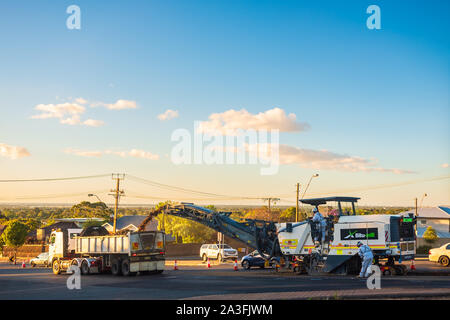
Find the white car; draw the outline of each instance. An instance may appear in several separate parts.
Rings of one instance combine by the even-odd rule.
[[[45,252],[38,255],[38,256],[30,260],[30,263],[32,267],[41,266],[49,267],[48,266],[49,253],[47,252]]]
[[[450,243],[448,243],[438,248],[434,248],[429,250],[429,261],[436,262],[438,262],[444,266],[448,267],[450,264]]]
[[[237,250],[226,244],[204,244],[200,249],[200,257],[201,257],[203,261],[205,261],[209,258],[217,259],[221,261],[228,259],[233,259],[233,260],[238,258],[238,254]]]

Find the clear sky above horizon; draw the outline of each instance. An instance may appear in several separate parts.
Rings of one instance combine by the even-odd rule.
[[[206,203],[264,203],[260,200],[244,200],[237,197],[279,197],[286,200],[283,204],[294,204],[296,182],[304,188],[313,173],[320,174],[311,183],[306,196],[344,194],[362,197],[362,204],[385,205],[411,205],[427,193],[422,205],[449,205],[450,195],[449,166],[450,159],[449,54],[450,1],[193,1],[20,1],[0,2],[0,180],[80,176],[119,172],[174,186],[230,196],[228,200],[200,200],[199,196],[140,183],[127,178],[123,181],[124,203],[140,203],[174,199]],[[180,127],[192,131],[195,121],[211,121],[213,113],[228,125],[271,127],[280,124],[281,164],[277,175],[260,175],[260,165],[174,164],[170,158],[172,147],[171,134]],[[65,202],[91,200],[83,193],[95,192],[108,203],[113,199],[107,195],[114,182],[109,178],[59,182],[0,183],[0,202]],[[67,7],[74,4],[81,8],[81,30],[71,30],[66,27]],[[368,5],[377,4],[381,11],[381,30],[369,30],[366,25]]]

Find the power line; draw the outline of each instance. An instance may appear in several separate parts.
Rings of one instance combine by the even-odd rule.
[[[1,183],[12,182],[40,182],[57,181],[72,180],[89,179],[94,178],[107,177],[111,175],[109,174],[104,174],[100,175],[84,176],[73,177],[55,178],[51,178],[31,179],[18,179],[0,180]]]
[[[130,179],[146,184],[156,187],[164,189],[167,189],[171,191],[175,191],[179,192],[186,193],[201,195],[209,197],[229,198],[238,199],[248,199],[250,200],[261,199],[261,197],[247,197],[237,196],[223,195],[219,194],[200,191],[184,188],[164,184],[146,179],[145,179],[130,175],[127,175]]]
[[[75,193],[57,194],[38,195],[36,196],[25,196],[10,198],[0,198],[0,201],[19,200],[39,199],[58,198],[68,197],[75,196],[81,196],[86,195],[89,193],[105,193],[109,191],[107,190],[98,190],[96,191]]]

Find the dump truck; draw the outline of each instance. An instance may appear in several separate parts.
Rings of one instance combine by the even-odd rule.
[[[138,273],[162,273],[165,266],[165,236],[164,232],[158,231],[149,231],[127,232],[123,234],[88,235],[82,233],[83,229],[75,229],[59,230],[61,229],[52,231],[49,242],[49,264],[52,268],[54,274],[59,274],[68,270],[70,266],[75,265],[79,267],[82,275],[97,273],[110,272],[114,275],[119,276],[119,275],[130,276]]]

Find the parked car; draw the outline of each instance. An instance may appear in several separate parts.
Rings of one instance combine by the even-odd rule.
[[[429,261],[436,262],[438,262],[444,266],[448,267],[450,264],[450,243],[448,243],[438,248],[434,248],[429,250]]]
[[[243,268],[248,270],[252,267],[257,267],[264,268],[265,266],[265,262],[266,260],[259,254],[257,250],[256,250],[251,253],[245,256],[241,259],[241,264]]]
[[[266,260],[261,256],[257,250],[256,250],[251,253],[245,256],[241,259],[241,264],[243,268],[248,270],[252,267],[256,267],[265,268],[266,264]],[[278,257],[272,257],[269,262],[268,265],[269,267],[273,268],[280,262],[280,258]]]
[[[30,260],[31,267],[42,266],[48,267],[48,263],[49,253],[47,252],[45,252],[38,255],[38,256]]]
[[[238,258],[238,254],[237,250],[226,244],[204,244],[200,249],[200,257],[201,257],[203,261],[205,261],[209,258],[217,259],[221,261],[228,259],[233,259],[233,260]]]

